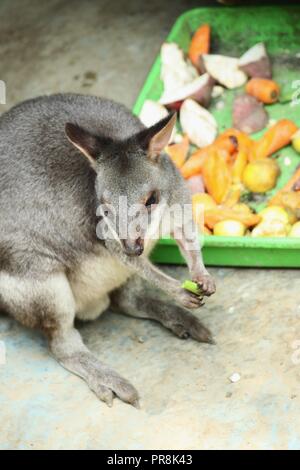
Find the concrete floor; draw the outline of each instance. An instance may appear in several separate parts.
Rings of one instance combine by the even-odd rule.
[[[0,365],[0,449],[168,449],[211,449],[220,448],[257,449],[300,449],[300,352],[300,278],[299,271],[234,269],[210,269],[217,282],[217,293],[198,314],[213,332],[217,341],[217,346],[200,345],[192,341],[180,341],[154,322],[138,320],[108,312],[96,322],[80,326],[80,330],[87,344],[95,353],[134,383],[141,394],[142,410],[137,410],[116,400],[112,409],[99,402],[82,381],[64,370],[49,356],[44,338],[38,333],[24,329],[8,318],[0,315],[0,340],[5,342],[7,353],[6,365]],[[175,0],[171,2],[151,1],[80,1],[52,0],[48,2],[1,0],[0,5],[0,47],[1,79],[7,83],[7,106],[0,105],[0,112],[21,100],[40,94],[61,91],[83,92],[111,97],[131,107],[160,45],[176,17],[185,9],[197,6],[202,2]],[[186,278],[186,268],[165,268],[179,278]],[[231,383],[229,377],[237,371],[241,376],[240,382]]]

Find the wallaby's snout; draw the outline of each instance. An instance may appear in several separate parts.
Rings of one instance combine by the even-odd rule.
[[[139,256],[143,253],[144,249],[144,240],[140,237],[134,240],[130,239],[121,240],[124,248],[125,253],[129,256]]]

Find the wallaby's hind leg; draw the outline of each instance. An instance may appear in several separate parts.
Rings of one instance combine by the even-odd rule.
[[[3,308],[21,323],[30,327],[42,329],[48,337],[50,349],[53,355],[62,366],[84,379],[97,396],[111,406],[114,394],[124,401],[138,406],[138,393],[132,385],[96,358],[85,346],[79,333],[73,326],[75,313],[75,303],[69,283],[64,274],[55,274],[42,281],[19,278],[0,272],[0,306]]]
[[[140,318],[145,318],[155,320],[159,322],[167,328],[171,330],[174,334],[183,339],[191,337],[199,342],[214,343],[210,332],[200,321],[196,316],[183,308],[155,298],[145,295],[146,290],[144,281],[140,278],[136,276],[132,276],[125,285],[112,293],[111,298],[111,304],[112,308],[128,315]]]

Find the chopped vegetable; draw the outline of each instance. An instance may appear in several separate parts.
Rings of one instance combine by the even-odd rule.
[[[187,281],[184,281],[181,287],[184,289],[189,291],[200,297],[202,297],[204,294],[202,290],[197,283],[190,280],[185,280]]]
[[[221,203],[224,199],[228,192],[232,181],[230,171],[225,159],[220,150],[213,150],[205,161],[203,167],[203,177],[205,186],[208,192],[213,198],[217,203]]]
[[[149,127],[155,124],[169,114],[167,110],[164,106],[157,102],[150,100],[145,100],[145,101],[140,112],[139,117],[142,123],[147,127]]]
[[[280,193],[289,192],[287,191],[292,191],[295,185],[298,181],[300,178],[300,167],[299,165],[295,172],[285,185],[275,194],[269,202],[271,204],[272,204],[276,197],[277,198]]]
[[[259,214],[262,220],[262,222],[264,222],[272,220],[279,220],[285,224],[289,224],[290,220],[289,221],[289,216],[286,210],[279,206],[274,205],[266,208],[260,211]]]
[[[292,142],[293,148],[294,148],[296,152],[300,153],[300,128],[292,137]]]
[[[247,189],[253,192],[258,193],[264,193],[275,187],[278,177],[280,173],[280,169],[277,163],[274,159],[264,159],[248,163],[243,173],[242,180]]]
[[[271,155],[291,142],[292,137],[298,129],[296,125],[291,121],[287,119],[281,119],[275,124],[266,131],[262,138],[255,142],[253,149],[253,153],[250,155],[250,159],[258,159],[267,157]]]
[[[289,215],[286,210],[279,206],[271,206],[260,211],[259,215],[262,219],[260,224],[255,227],[252,232],[252,236],[273,236],[278,237],[287,236],[291,228],[290,223],[290,219]]]
[[[191,41],[188,53],[189,57],[191,61],[197,68],[201,68],[201,63],[200,65],[199,60],[203,54],[208,54],[210,47],[210,34],[211,32],[209,24],[204,24],[198,28],[194,34]]]
[[[292,227],[288,235],[291,237],[300,237],[300,221],[299,221],[295,223]]]
[[[227,207],[233,207],[237,204],[240,199],[241,193],[241,187],[243,187],[239,184],[232,184],[229,189],[227,193],[223,199],[222,204]]]
[[[300,236],[300,166],[284,187],[271,198],[266,193],[276,185],[281,170],[275,158],[267,158],[290,143],[300,154],[300,130],[290,119],[269,119],[264,105],[282,101],[286,80],[282,82],[282,90],[272,78],[271,64],[264,43],[258,43],[245,52],[239,59],[218,54],[210,54],[210,25],[202,24],[194,34],[186,56],[176,43],[164,43],[161,49],[161,78],[163,82],[163,92],[158,104],[146,99],[140,115],[141,121],[148,127],[167,115],[167,108],[176,110],[180,116],[181,133],[174,131],[171,141],[165,151],[186,180],[192,199],[193,219],[205,235],[228,236]],[[212,98],[217,98],[228,89],[238,88],[245,84],[245,92],[234,96],[232,114],[233,127],[224,131],[217,136],[217,123],[214,117],[207,109]],[[221,110],[232,97],[228,93],[228,98],[215,100],[214,110]],[[295,159],[284,154],[280,160],[283,166],[291,166]],[[256,141],[248,135],[266,128],[263,136]],[[263,204],[268,206],[257,215],[253,208]],[[198,292],[199,285],[187,280],[194,292]],[[293,96],[290,89],[289,100]],[[189,149],[192,154],[189,158]]]
[[[252,214],[252,212],[250,208],[247,204],[240,202],[236,204],[231,208],[234,210],[234,211],[243,213],[248,215],[251,214]]]
[[[161,78],[163,82],[164,86],[164,92],[170,92],[179,89],[183,86],[191,82],[198,77],[198,72],[191,63],[185,61],[183,52],[176,43],[164,43],[161,48]]]
[[[204,225],[203,230],[204,235],[212,235],[212,231],[207,227],[205,226]]]
[[[168,110],[162,105],[157,102],[150,100],[145,100],[145,101],[140,112],[139,117],[141,121],[146,127],[150,127],[165,117],[169,114]],[[176,136],[176,128],[174,128],[170,138],[170,142],[173,142]]]
[[[239,60],[239,68],[245,72],[251,78],[255,77],[271,79],[272,77],[271,63],[266,51],[265,45],[262,43],[258,43],[243,54]]]
[[[212,114],[193,100],[192,99],[188,99],[183,102],[180,113],[180,122],[184,133],[187,134],[191,142],[199,147],[204,147],[211,144],[215,139],[217,132],[217,124],[215,119]]]
[[[229,133],[225,135],[225,133],[217,137],[217,138],[213,144],[196,151],[191,156],[186,162],[181,169],[181,172],[185,179],[191,176],[202,172],[203,167],[205,160],[208,156],[212,150],[224,150],[231,154],[237,149],[238,144],[237,140],[235,136]]]
[[[225,89],[221,86],[220,85],[216,85],[213,87],[212,94],[212,98],[217,98],[221,96],[224,92]]]
[[[184,178],[189,178],[194,175],[201,173],[203,168],[204,163],[209,153],[209,150],[207,150],[211,147],[209,146],[198,150],[192,154],[188,160],[185,163],[181,169],[181,173]]]
[[[270,205],[274,204],[283,207],[288,212],[290,216],[291,222],[294,222],[293,218],[300,218],[300,191],[284,191],[280,190],[269,202]]]
[[[204,219],[205,223],[209,228],[213,228],[215,225],[217,223],[224,220],[236,220],[241,222],[247,227],[252,227],[258,224],[261,220],[260,216],[256,214],[251,213],[247,213],[243,211],[237,211],[232,208],[228,208],[223,206],[219,206],[208,210],[204,212]]]
[[[228,220],[221,221],[217,223],[214,225],[213,234],[217,236],[242,236],[244,235],[246,230],[246,226],[241,222],[240,221],[227,219]]]
[[[192,200],[193,216],[195,221],[199,226],[203,225],[203,218],[204,212],[216,207],[217,207],[217,205],[213,198],[208,194],[206,193],[196,193],[192,196]]]
[[[188,153],[189,147],[189,140],[187,136],[184,136],[183,140],[179,143],[171,144],[173,145],[168,145],[165,149],[166,152],[170,157],[174,164],[177,168],[181,168],[185,161]]]
[[[245,94],[235,97],[233,105],[233,126],[237,129],[249,134],[259,131],[265,128],[268,122],[268,114],[262,104],[257,99],[252,96]]]
[[[280,88],[278,84],[274,81],[269,79],[257,78],[253,78],[247,82],[245,89],[247,93],[263,103],[270,104],[274,103],[278,100],[280,92]]]
[[[280,220],[274,219],[273,219],[259,223],[252,231],[251,234],[254,237],[283,237],[287,236],[290,230],[290,225],[284,223]]]
[[[243,149],[242,149],[237,152],[237,153],[236,157],[231,168],[232,180],[233,183],[241,183],[243,174],[248,161],[248,156],[247,152]]]
[[[207,72],[222,85],[230,89],[236,88],[244,85],[247,80],[247,76],[243,71],[238,68],[239,62],[238,58],[229,57],[215,54],[203,54],[203,59],[204,65]]]
[[[179,109],[183,101],[188,98],[192,98],[193,99],[205,107],[208,107],[210,103],[213,88],[215,83],[214,79],[207,74],[203,74],[192,81],[192,82],[185,84],[178,88],[165,91],[160,99],[160,103],[165,105],[169,108]]]

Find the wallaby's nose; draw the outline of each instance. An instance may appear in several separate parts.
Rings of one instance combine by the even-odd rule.
[[[128,256],[139,256],[143,253],[144,249],[144,241],[139,237],[138,239],[134,240],[122,240],[125,252]]]

